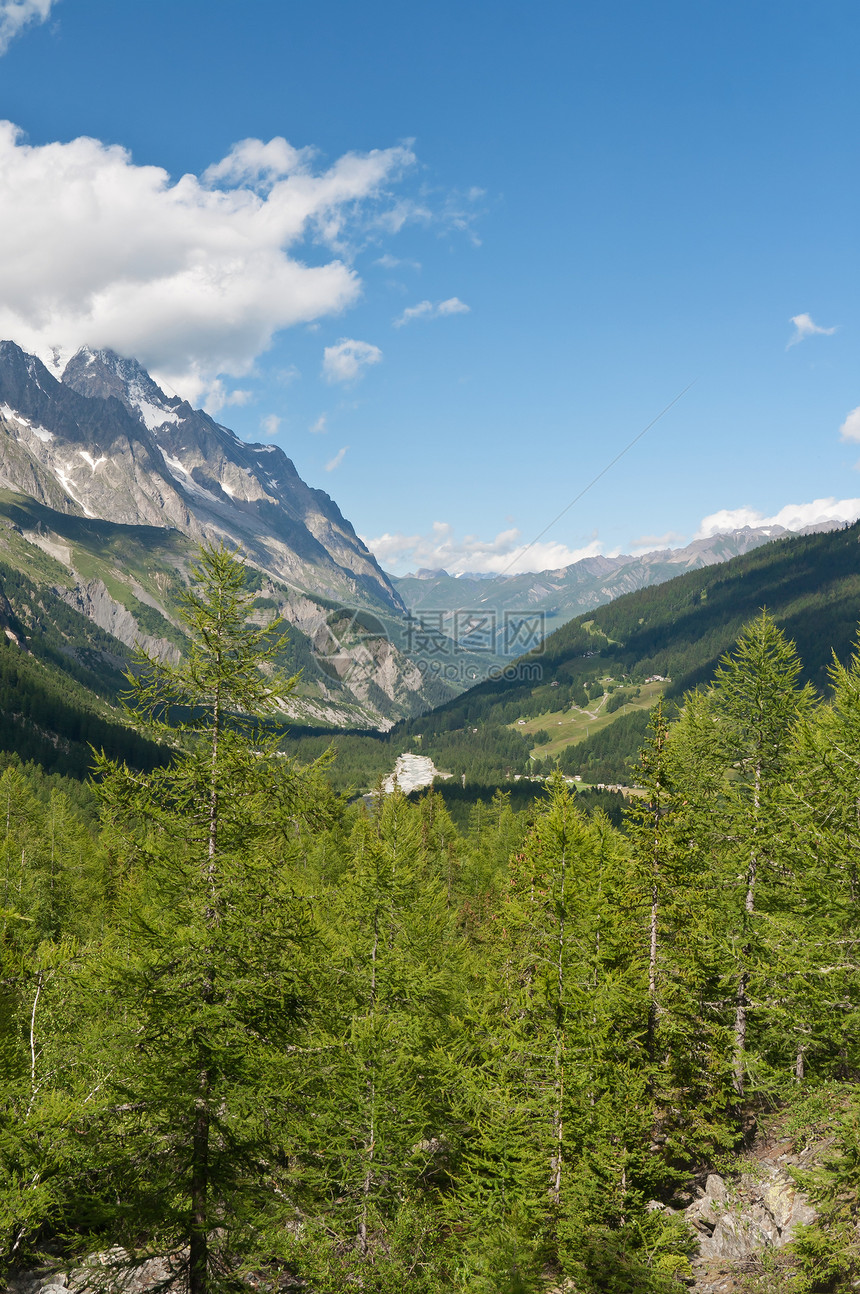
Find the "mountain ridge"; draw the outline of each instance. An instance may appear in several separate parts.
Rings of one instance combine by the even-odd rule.
[[[464,574],[451,576],[447,571],[424,568],[404,576],[389,577],[414,615],[441,616],[441,626],[448,634],[454,631],[458,615],[483,612],[496,614],[500,650],[504,650],[503,625],[505,615],[531,613],[543,616],[546,636],[578,616],[626,594],[664,582],[686,572],[716,565],[787,536],[829,532],[845,523],[834,520],[824,520],[793,532],[781,526],[743,527],[694,540],[682,547],[658,549],[637,554],[595,555],[563,567],[511,575]]]
[[[54,508],[126,524],[171,525],[196,541],[225,539],[241,546],[250,561],[299,589],[402,614],[406,608],[374,558],[329,495],[306,484],[279,446],[243,443],[232,431],[178,397],[166,395],[138,363],[108,350],[82,349],[69,361],[58,381],[37,357],[28,355],[12,341],[0,342],[0,482]]]

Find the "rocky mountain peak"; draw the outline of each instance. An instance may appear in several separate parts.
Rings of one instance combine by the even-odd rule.
[[[116,398],[151,431],[165,422],[178,422],[177,406],[182,406],[184,402],[177,396],[167,396],[138,361],[120,355],[109,349],[94,350],[83,346],[68,362],[62,373],[62,383],[88,398]]]
[[[404,604],[367,548],[327,494],[306,485],[279,446],[247,443],[181,398],[167,395],[136,360],[85,346],[69,360],[59,382],[38,359],[10,341],[0,345],[0,484],[25,493],[52,507],[114,522],[175,527],[196,541],[225,539],[240,546],[251,561],[291,586],[343,602],[404,612]]]

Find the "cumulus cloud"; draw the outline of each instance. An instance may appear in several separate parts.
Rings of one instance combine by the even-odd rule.
[[[397,573],[410,569],[444,569],[451,574],[476,573],[513,574],[559,568],[601,552],[601,546],[596,539],[580,549],[572,549],[562,543],[547,541],[529,546],[521,541],[521,532],[515,527],[501,532],[492,540],[482,540],[472,534],[458,540],[450,523],[434,522],[430,534],[386,533],[365,541],[382,566]]]
[[[836,327],[822,327],[816,324],[808,313],[803,313],[790,318],[790,322],[794,325],[795,331],[787,344],[786,349],[790,348],[812,335],[832,335],[837,331]]]
[[[324,434],[327,430],[327,415],[323,412],[310,427],[309,429],[312,434]]]
[[[412,307],[407,307],[399,317],[394,320],[394,327],[400,327],[416,319],[423,318],[436,318],[470,312],[470,307],[456,296],[436,303],[425,300]]]
[[[468,573],[510,575],[558,569],[597,555],[618,556],[619,550],[606,553],[604,545],[596,538],[578,548],[571,548],[561,542],[543,541],[530,546],[522,542],[521,532],[513,527],[497,534],[494,539],[484,540],[472,534],[459,539],[449,522],[435,522],[428,534],[384,533],[375,538],[362,537],[383,567],[396,574],[419,569],[443,569],[454,576]],[[823,498],[807,503],[786,505],[771,517],[751,507],[721,510],[704,518],[694,539],[702,539],[745,527],[780,527],[785,530],[795,531],[832,521],[844,523],[860,519],[860,499]],[[674,530],[660,535],[643,535],[623,550],[634,555],[679,546],[690,542],[690,538]]]
[[[0,55],[5,54],[11,41],[30,23],[43,23],[49,16],[54,0],[0,0]]]
[[[335,344],[325,348],[322,368],[323,374],[329,383],[339,383],[352,381],[361,377],[366,368],[380,362],[383,357],[382,351],[373,344],[353,339],[342,339]]]
[[[282,420],[280,417],[274,414],[269,414],[261,420],[261,426],[265,434],[272,437],[276,435],[280,427]]]
[[[325,464],[325,471],[330,472],[336,470],[341,464],[348,450],[349,446],[344,446],[338,450],[334,457]]]
[[[213,379],[208,383],[205,394],[204,407],[206,411],[213,416],[219,412],[224,406],[244,406],[253,400],[254,396],[252,391],[245,389],[236,389],[228,391],[221,379]],[[61,366],[59,358],[53,366],[55,369]],[[161,384],[165,387],[169,387],[167,380],[163,379]]]
[[[849,412],[839,429],[841,439],[847,441],[860,441],[860,405]]]
[[[749,506],[721,510],[704,518],[694,539],[705,538],[748,526],[754,528],[759,527],[778,526],[791,531],[797,531],[809,526],[834,521],[841,523],[852,522],[860,518],[860,499],[846,499],[840,500],[830,497],[815,500],[809,503],[791,504],[786,505],[771,517]]]
[[[89,138],[30,147],[13,124],[0,121],[0,334],[47,358],[55,346],[64,359],[85,343],[137,357],[162,381],[192,400],[205,393],[219,374],[246,374],[278,330],[340,312],[359,297],[360,278],[337,252],[349,231],[374,223],[394,204],[389,188],[415,160],[408,146],[345,155],[327,167],[315,167],[311,149],[295,149],[284,139],[242,141],[201,176],[186,175],[175,181],[160,167],[136,165],[127,150]],[[330,250],[318,265],[305,264],[293,249],[310,239]]]

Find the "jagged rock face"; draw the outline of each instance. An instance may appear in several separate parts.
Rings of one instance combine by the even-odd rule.
[[[162,660],[175,664],[179,661],[180,655],[178,648],[166,639],[147,634],[141,630],[131,612],[111,596],[103,581],[97,579],[78,583],[71,589],[55,588],[56,594],[71,606],[128,647],[139,647]]]
[[[329,496],[302,481],[291,462],[276,445],[245,444],[230,431],[177,397],[167,397],[139,364],[108,351],[82,350],[72,358],[58,382],[37,358],[27,355],[11,341],[0,343],[0,484],[27,494],[56,509],[123,523],[174,527],[196,540],[225,539],[239,544],[249,558],[284,582],[343,601],[403,611],[403,604],[379,566]]]
[[[768,1250],[784,1248],[795,1238],[797,1225],[814,1223],[816,1215],[805,1193],[799,1188],[789,1172],[790,1167],[808,1166],[810,1154],[794,1155],[787,1146],[770,1153],[762,1153],[751,1166],[752,1171],[740,1173],[728,1181],[718,1174],[709,1174],[700,1197],[685,1209],[684,1215],[699,1240],[699,1254],[694,1266],[696,1279],[693,1288],[696,1294],[735,1290],[733,1274]]]

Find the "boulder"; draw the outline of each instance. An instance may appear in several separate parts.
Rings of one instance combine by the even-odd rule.
[[[742,1174],[728,1182],[718,1174],[710,1174],[706,1180],[704,1193],[684,1210],[685,1218],[699,1238],[699,1263],[744,1264],[769,1249],[778,1249],[791,1242],[797,1224],[814,1222],[815,1212],[807,1198],[792,1179],[785,1162],[757,1164],[755,1172]]]

